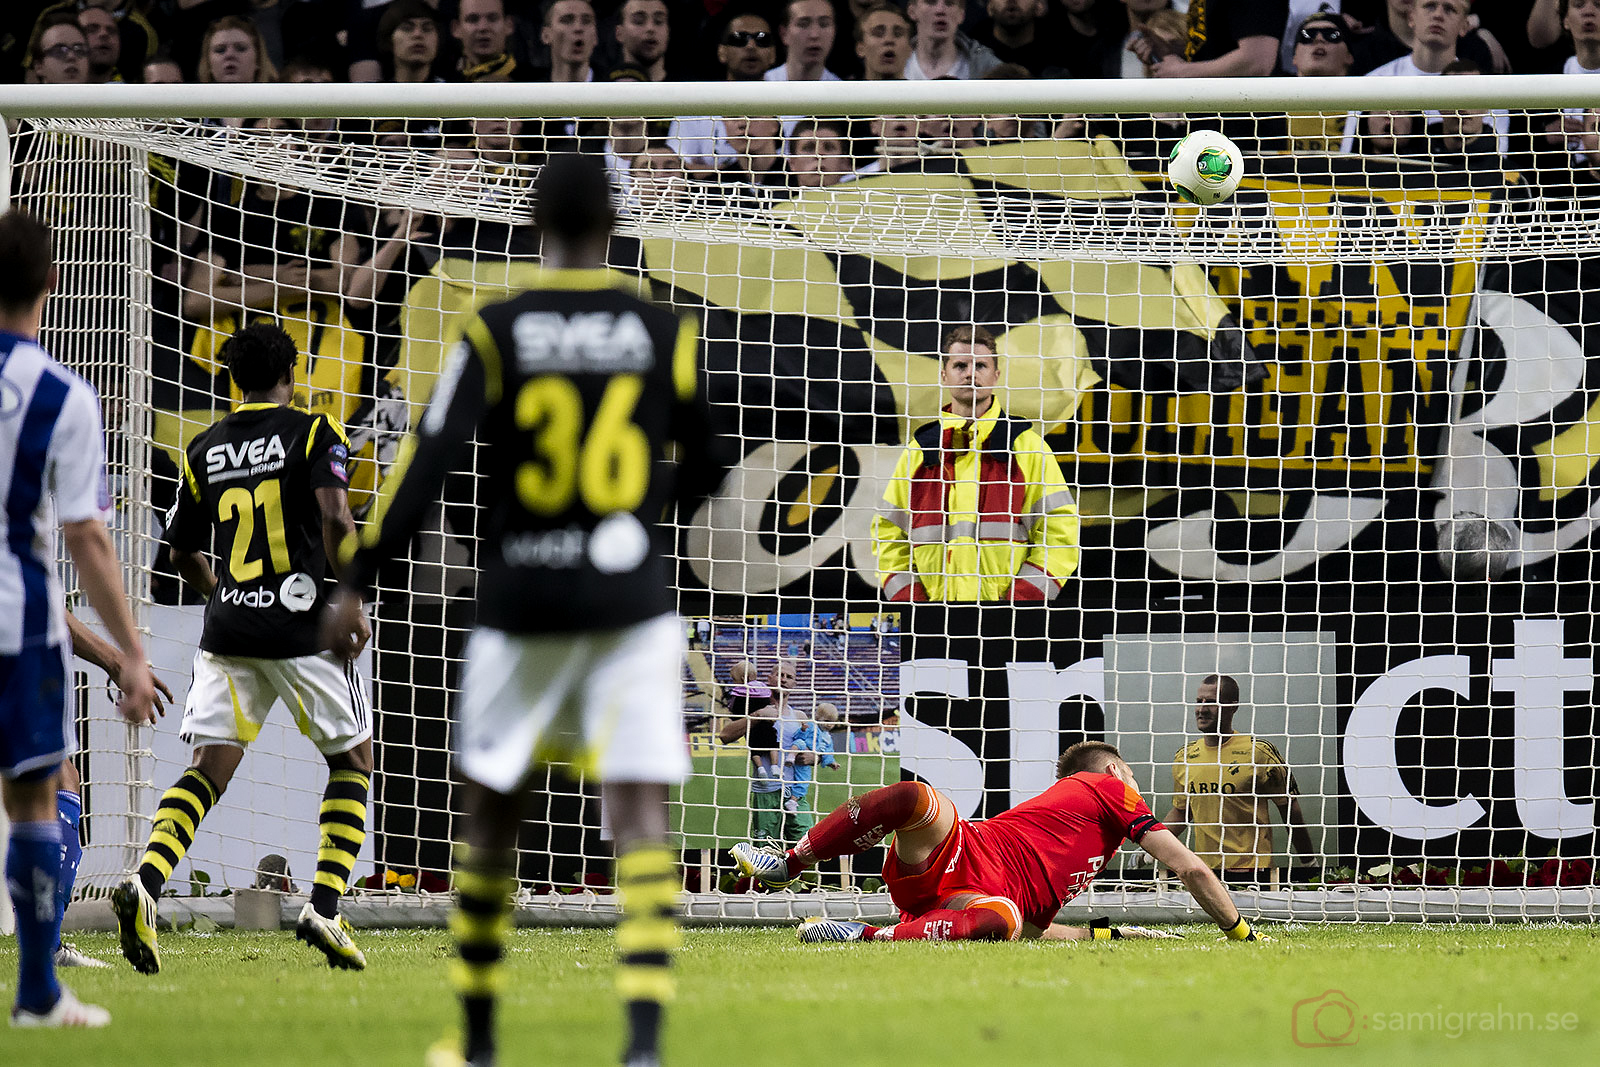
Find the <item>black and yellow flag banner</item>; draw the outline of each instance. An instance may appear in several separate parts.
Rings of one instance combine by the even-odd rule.
[[[656,298],[703,317],[709,395],[746,446],[746,460],[684,538],[685,585],[720,592],[870,599],[876,586],[866,526],[903,440],[940,409],[937,350],[946,329],[981,324],[998,335],[1006,408],[1036,423],[1057,450],[1085,518],[1083,584],[1109,579],[1125,597],[1130,579],[1331,585],[1437,578],[1436,539],[1456,515],[1483,516],[1516,544],[1507,566],[1531,565],[1588,540],[1600,394],[1600,340],[1584,334],[1591,271],[1575,263],[1496,264],[1486,222],[1507,190],[1453,189],[1398,162],[1271,159],[1220,217],[1166,204],[1158,177],[1137,172],[1105,141],[1048,141],[987,148],[782,199],[736,232],[616,238],[610,262]],[[485,252],[445,256],[407,295],[397,362],[382,378],[416,418],[465,312],[519,288],[533,262]],[[1536,357],[1513,333],[1533,317],[1565,336],[1559,398],[1534,419],[1505,414],[1504,373],[1537,377]],[[1085,227],[1114,225],[1117,210],[1160,213],[1172,238],[1157,251],[1119,256],[1077,239]],[[1228,228],[1183,255],[1185,234],[1218,228]],[[199,341],[188,347],[191,370],[207,358]]]

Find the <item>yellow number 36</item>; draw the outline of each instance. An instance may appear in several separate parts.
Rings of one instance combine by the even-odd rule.
[[[515,403],[516,428],[533,432],[535,458],[520,464],[514,480],[519,500],[528,512],[549,516],[568,510],[577,498],[594,515],[637,509],[648,490],[651,454],[648,436],[632,419],[644,386],[639,375],[617,375],[610,380],[589,426],[585,428],[582,396],[571,378],[555,375],[532,378],[519,389]]]

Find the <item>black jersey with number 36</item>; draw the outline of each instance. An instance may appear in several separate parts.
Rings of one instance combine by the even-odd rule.
[[[397,556],[436,499],[446,474],[461,463],[476,435],[480,545],[477,597],[481,625],[518,633],[607,629],[644,621],[673,609],[670,533],[660,522],[672,501],[689,504],[714,490],[725,468],[709,420],[700,380],[697,325],[618,287],[619,276],[603,270],[544,271],[539,285],[468,319],[461,342],[452,348],[421,424],[385,484],[378,521],[368,524],[345,580],[369,590],[378,561]]]
[[[325,416],[275,404],[248,403],[202,432],[187,447],[177,499],[167,516],[165,540],[174,550],[191,552],[214,549],[217,557],[217,586],[207,606],[201,648],[215,654],[277,659],[310,655],[320,651],[319,626],[327,565],[316,489],[347,486],[348,439],[339,424]]]

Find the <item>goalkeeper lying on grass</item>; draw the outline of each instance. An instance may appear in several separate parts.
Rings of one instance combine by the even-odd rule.
[[[1058,781],[1043,793],[988,821],[957,819],[952,801],[921,781],[901,782],[852,798],[823,819],[786,853],[741,843],[731,850],[743,873],[771,888],[786,887],[805,869],[823,860],[866,852],[892,833],[895,837],[882,873],[902,919],[897,925],[877,927],[861,922],[811,918],[798,931],[801,941],[1080,939],[1170,936],[1136,927],[1072,927],[1052,922],[1062,905],[1083,891],[1126,837],[1169,866],[1230,940],[1258,939],[1212,871],[1155,818],[1135,787],[1132,771],[1111,744],[1090,741],[1071,746],[1057,762]]]

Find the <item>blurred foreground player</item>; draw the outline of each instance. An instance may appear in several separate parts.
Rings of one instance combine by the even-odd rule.
[[[1258,939],[1212,871],[1156,820],[1135,788],[1133,773],[1112,745],[1090,740],[1071,746],[1057,762],[1058,782],[1043,793],[987,821],[957,819],[952,801],[921,781],[901,782],[852,798],[817,824],[794,848],[782,854],[740,843],[732,851],[742,870],[773,889],[790,884],[801,871],[823,860],[865,852],[892,832],[895,837],[882,873],[903,919],[883,928],[852,921],[810,919],[799,929],[802,941],[1087,939],[1169,936],[1135,927],[1072,927],[1053,922],[1061,907],[1084,890],[1126,838],[1172,868],[1198,902],[1232,941]]]
[[[553,156],[535,185],[535,223],[542,234],[545,274],[531,290],[472,315],[446,363],[428,409],[384,489],[380,519],[368,526],[326,618],[329,647],[349,646],[380,564],[403,550],[436,500],[448,472],[465,466],[475,436],[485,504],[477,626],[468,643],[455,731],[456,762],[465,779],[465,831],[453,864],[458,907],[451,921],[460,952],[451,972],[465,1012],[464,1044],[442,1043],[430,1050],[429,1063],[485,1066],[495,1061],[494,1010],[516,879],[516,843],[528,775],[536,764],[567,761],[598,778],[617,858],[616,878],[623,905],[616,986],[630,1022],[625,1064],[656,1064],[663,1003],[674,993],[668,955],[677,945],[678,872],[667,846],[667,787],[686,778],[690,766],[681,720],[684,625],[674,611],[669,532],[660,523],[670,502],[688,509],[717,485],[724,467],[702,397],[696,324],[640,299],[603,266],[614,217],[604,165],[592,157]]]
[[[199,825],[223,794],[273,706],[281,700],[326,761],[330,773],[319,811],[319,849],[311,897],[298,916],[296,937],[322,952],[332,968],[360,970],[367,964],[338,908],[364,839],[372,753],[369,703],[365,684],[346,660],[323,650],[319,625],[325,573],[338,546],[355,528],[347,500],[349,440],[335,420],[291,407],[298,353],[294,342],[276,324],[256,323],[238,330],[220,352],[243,399],[234,411],[191,440],[184,454],[176,502],[166,517],[165,538],[179,573],[208,600],[179,737],[193,747],[193,763],[162,796],[139,868],[112,892],[122,951],[136,970],[151,976],[159,971],[156,900],[193,842]],[[204,554],[215,540],[222,574],[214,574]]]
[[[0,791],[11,822],[4,874],[16,912],[19,974],[10,1025],[29,1028],[104,1027],[111,1019],[106,1009],[82,1003],[56,979],[54,960],[61,928],[56,892],[62,865],[63,834],[57,812],[59,767],[74,750],[67,663],[69,635],[56,563],[56,532],[59,528],[88,599],[118,644],[122,690],[118,711],[131,723],[150,721],[155,687],[123,590],[121,572],[103,518],[109,510],[99,401],[90,385],[55,361],[37,343],[45,300],[56,279],[47,229],[29,216],[11,211],[0,217],[0,454],[0,493],[5,497],[8,537],[0,552]]]

